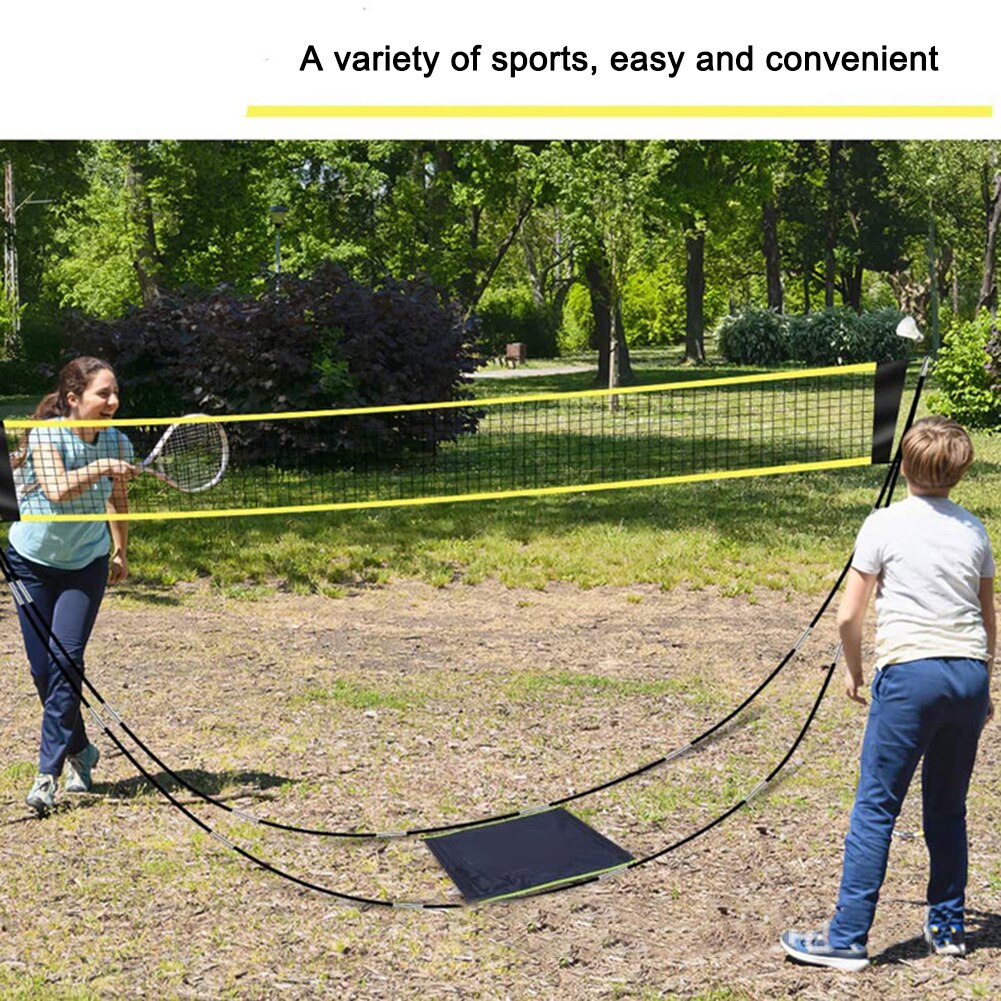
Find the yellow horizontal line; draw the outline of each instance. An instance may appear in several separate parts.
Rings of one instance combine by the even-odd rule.
[[[83,522],[172,520],[217,517],[234,517],[325,512],[414,506],[477,501],[492,501],[516,498],[551,496],[671,484],[689,483],[801,472],[812,470],[839,469],[872,465],[870,457],[859,457],[736,470],[599,483],[438,496],[286,506],[189,511],[145,512],[132,512],[120,514],[41,515],[23,514],[21,520],[25,522]]]
[[[625,118],[960,118],[992,118],[992,105],[265,105],[253,104],[247,106],[247,118]]]
[[[604,868],[569,876],[549,882],[504,894],[485,898],[475,902],[479,904],[494,903],[533,895],[550,888],[585,880],[592,880],[597,877],[627,870],[635,866],[635,859]]]
[[[480,408],[503,404],[559,401],[592,397],[597,398],[688,389],[697,389],[876,372],[876,362],[867,362],[850,365],[764,373],[668,383],[555,393],[511,395],[502,397],[412,404],[395,404],[369,407],[297,412],[207,416],[189,415],[184,417],[95,420],[7,420],[2,423],[8,430],[26,430],[43,427],[87,427],[91,428],[157,426],[179,423],[230,423],[325,418],[424,410],[459,408]]]

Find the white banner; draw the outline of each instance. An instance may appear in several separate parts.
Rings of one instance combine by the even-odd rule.
[[[710,4],[653,4],[646,0],[578,4],[509,0],[500,4],[374,0],[347,3],[177,0],[168,5],[106,0],[73,3],[39,0],[8,5],[0,23],[3,40],[0,81],[5,96],[0,138],[454,137],[996,137],[1001,96],[996,27],[983,5],[963,0],[946,8],[843,0],[834,6],[785,1],[761,4],[720,0]]]

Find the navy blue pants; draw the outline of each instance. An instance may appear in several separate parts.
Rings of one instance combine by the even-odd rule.
[[[7,555],[14,573],[26,587],[43,622],[49,626],[73,661],[83,671],[84,654],[107,584],[109,564],[108,557],[102,557],[76,571],[49,567],[30,561],[9,547]],[[87,748],[88,740],[80,709],[80,698],[66,676],[75,674],[53,642],[49,646],[39,637],[28,619],[26,610],[19,606],[18,611],[24,643],[36,688],[43,707],[38,770],[43,773],[60,776],[66,756],[77,754]],[[79,690],[80,679],[73,677]]]
[[[927,892],[929,923],[963,928],[968,856],[966,824],[966,797],[988,705],[988,673],[984,661],[954,658],[919,660],[892,665],[878,671],[871,687],[871,705],[863,742],[859,783],[845,846],[842,880],[835,915],[829,928],[829,941],[838,948],[866,943],[885,873],[893,828],[916,767],[922,758],[923,828],[931,866]]]

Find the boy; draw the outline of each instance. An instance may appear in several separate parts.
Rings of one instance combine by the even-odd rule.
[[[780,941],[787,954],[802,963],[858,971],[869,964],[866,942],[885,873],[892,830],[916,766],[922,758],[923,827],[930,859],[925,937],[932,954],[964,955],[964,900],[967,875],[966,796],[982,727],[994,714],[989,692],[996,637],[993,582],[995,563],[982,522],[948,498],[974,457],[966,431],[949,419],[933,417],[916,422],[902,440],[902,472],[908,487],[908,499],[872,513],[861,527],[837,619],[847,667],[847,697],[863,705],[862,622],[871,594],[876,588],[876,676],[871,687],[872,702],[862,748],[859,783],[845,846],[842,880],[835,913],[828,925],[811,933],[784,931]]]

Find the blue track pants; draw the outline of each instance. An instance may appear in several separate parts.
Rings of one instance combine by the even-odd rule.
[[[45,566],[28,560],[9,547],[7,555],[14,573],[26,587],[43,622],[48,625],[78,667],[83,670],[84,651],[92,630],[108,580],[108,557],[102,557],[78,570],[67,570]],[[80,698],[66,676],[72,676],[78,690],[80,682],[54,642],[47,644],[39,637],[28,618],[26,609],[19,606],[18,611],[24,643],[36,688],[43,707],[38,771],[56,776],[61,774],[66,757],[80,752],[87,747],[88,740],[80,709]]]

